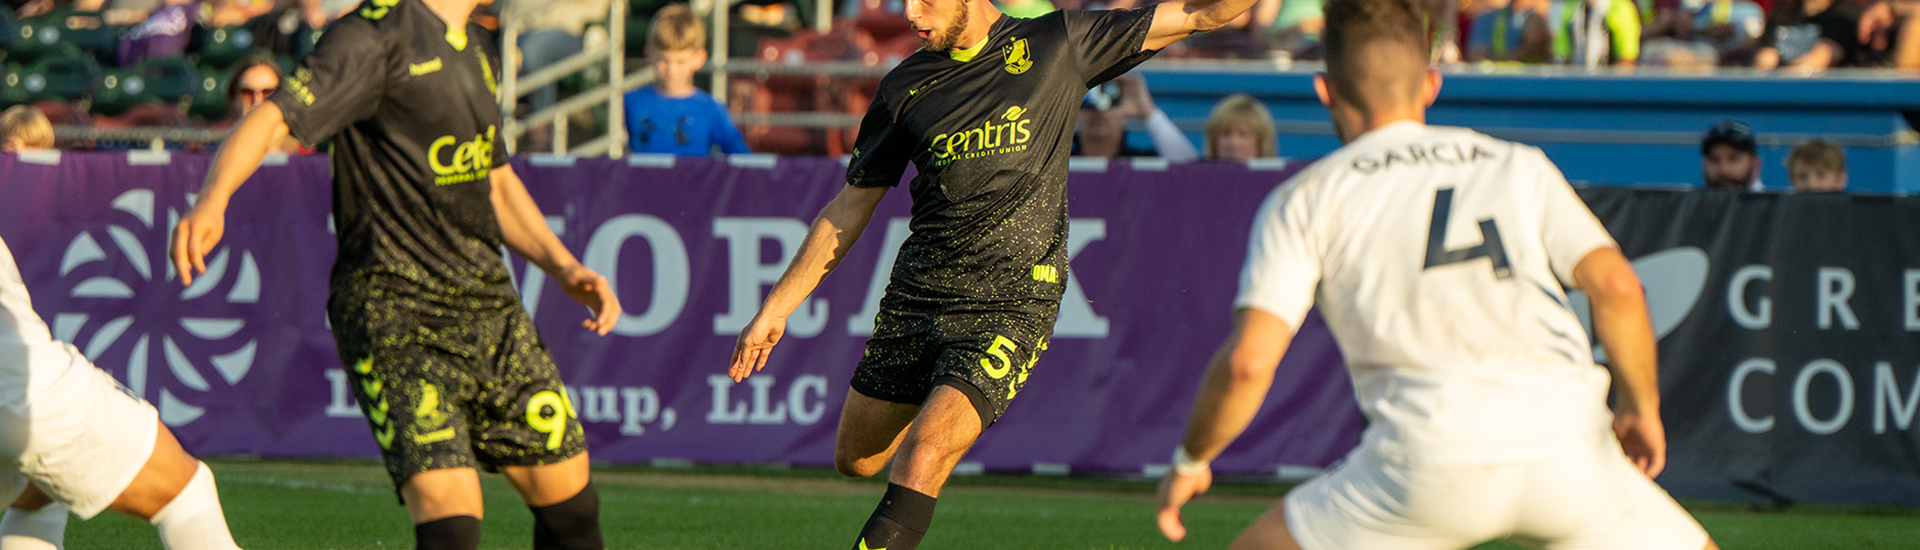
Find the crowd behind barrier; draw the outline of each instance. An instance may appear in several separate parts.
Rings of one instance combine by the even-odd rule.
[[[1920,339],[1920,251],[1910,239],[1860,239],[1859,235],[1920,235],[1920,198],[1591,188],[1581,191],[1645,278],[1660,349],[1671,462],[1660,481],[1678,496],[1774,502],[1920,503]],[[522,260],[508,260],[586,426],[596,459],[620,463],[778,463],[822,468],[831,463],[834,423],[898,245],[908,235],[905,193],[894,193],[847,259],[790,321],[787,337],[763,374],[736,385],[723,374],[735,336],[803,237],[808,219],[839,187],[844,167],[840,159],[743,155],[719,159],[640,155],[621,161],[534,157],[514,161],[563,242],[617,287],[627,310],[613,336],[596,338],[577,328],[583,313]],[[0,155],[0,210],[0,233],[17,256],[36,305],[57,334],[160,409],[161,417],[196,454],[240,453],[272,457],[375,456],[376,448],[349,391],[323,317],[326,282],[333,254],[325,157],[274,155],[233,202],[226,239],[209,257],[208,273],[183,289],[164,258],[170,223],[187,208],[209,161],[208,155],[143,152]],[[1153,159],[1082,159],[1071,171],[1070,282],[1051,346],[1003,421],[987,431],[961,471],[1154,475],[1164,468],[1205,363],[1226,333],[1252,214],[1267,192],[1305,163],[1167,163]],[[1335,343],[1318,317],[1309,317],[1289,351],[1259,418],[1214,466],[1226,475],[1296,478],[1330,467],[1358,442],[1362,423]]]
[[[353,0],[33,0],[9,2],[0,12],[0,107],[33,103],[59,126],[107,129],[166,127],[226,128],[245,108],[242,84],[251,59],[265,57],[285,71],[314,47],[329,22],[353,11]],[[1801,77],[1832,68],[1899,69],[1879,75],[1909,78],[1920,64],[1920,0],[1429,0],[1435,57],[1448,67],[1500,71],[1529,66],[1693,69],[1716,67],[1758,68],[1767,77]],[[922,46],[906,24],[899,0],[842,0],[822,11],[813,0],[756,0],[731,6],[724,50],[713,57],[805,66],[857,65],[881,72]],[[654,65],[645,48],[656,15],[669,7],[685,13],[687,4],[660,0],[629,0],[624,36],[608,36],[606,0],[517,0],[482,9],[475,21],[492,30],[503,16],[524,19],[517,70],[524,75],[582,51],[610,45],[624,52],[633,68]],[[1320,0],[1261,0],[1247,16],[1226,28],[1184,40],[1160,53],[1161,60],[1252,60],[1279,67],[1319,57]],[[877,73],[848,78],[795,77],[741,72],[716,97],[738,121],[799,112],[853,118],[864,112],[878,84]],[[746,147],[763,153],[839,155],[850,149],[852,122],[808,126],[756,123],[743,127]],[[555,84],[543,86],[518,105],[519,112],[531,112],[607,80],[605,67],[590,65]],[[1059,8],[1127,8],[1151,3],[1145,0],[1010,0],[997,3],[1012,16],[1032,17]],[[569,134],[598,135],[617,114],[601,109],[569,114]],[[149,147],[146,140],[68,141],[62,147],[118,149]],[[530,128],[522,152],[549,151],[552,127]],[[164,147],[198,151],[206,142],[172,141]],[[1708,101],[1741,93],[1724,88],[1697,99]],[[692,15],[711,26],[710,8],[697,6]],[[819,12],[833,15],[829,24],[815,21]],[[1627,89],[1620,100],[1640,97]]]

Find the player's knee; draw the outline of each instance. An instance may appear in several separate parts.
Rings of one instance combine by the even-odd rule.
[[[468,515],[460,515],[419,523],[414,526],[416,535],[416,549],[421,550],[473,550],[478,549],[482,527],[480,518]]]
[[[836,453],[836,468],[842,476],[856,478],[861,478],[873,476],[883,468],[886,462],[882,457],[857,457],[844,453]]]
[[[531,508],[535,520],[534,539],[534,550],[602,550],[604,544],[599,522],[599,498],[593,485],[589,483],[579,493],[565,501],[553,505]]]

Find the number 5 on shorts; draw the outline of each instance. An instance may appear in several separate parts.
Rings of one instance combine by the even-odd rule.
[[[1011,370],[1014,364],[1009,354],[1017,352],[1017,347],[1014,342],[1003,336],[996,335],[994,340],[990,345],[986,353],[993,357],[991,358],[981,358],[980,363],[988,376],[994,379],[1004,378]],[[997,358],[1000,366],[996,368],[993,363],[992,358]]]

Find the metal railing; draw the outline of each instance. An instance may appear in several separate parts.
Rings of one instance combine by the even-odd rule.
[[[503,134],[509,155],[518,152],[518,140],[531,126],[552,124],[552,153],[563,155],[622,157],[627,149],[623,99],[624,93],[652,80],[650,68],[630,77],[625,71],[626,0],[614,0],[609,3],[607,23],[608,38],[605,44],[584,50],[524,76],[519,75],[520,52],[516,41],[522,33],[522,20],[514,13],[504,14],[501,27],[502,74],[498,96],[504,124]],[[609,82],[549,106],[520,119],[515,118],[518,99],[603,60],[607,65]],[[608,107],[606,135],[569,148],[568,123],[569,115],[595,107],[604,101]]]

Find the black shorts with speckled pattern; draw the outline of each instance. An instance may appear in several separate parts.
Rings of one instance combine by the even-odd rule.
[[[980,416],[982,430],[996,422],[1025,384],[1041,352],[1045,350],[1058,312],[1058,302],[1034,300],[1017,303],[929,309],[890,306],[884,300],[874,330],[852,379],[851,389],[878,400],[915,405],[924,404],[935,385],[949,385],[967,396]]]
[[[529,466],[556,463],[586,452],[584,432],[553,362],[526,312],[515,302],[500,303],[481,312],[461,311],[452,316],[439,299],[426,303],[363,287],[344,292],[338,285],[330,300],[329,317],[351,388],[374,433],[388,471],[397,488],[413,475],[430,470],[473,467],[493,472],[504,466]]]

